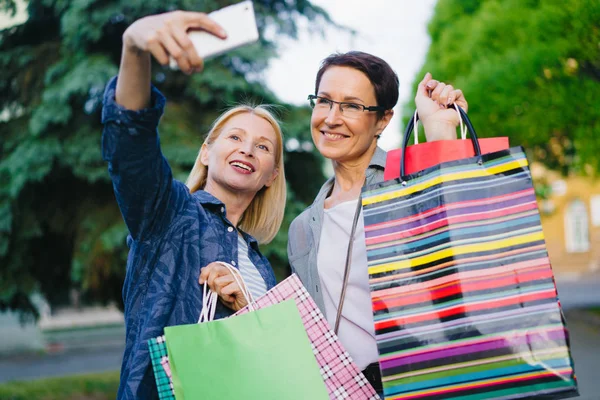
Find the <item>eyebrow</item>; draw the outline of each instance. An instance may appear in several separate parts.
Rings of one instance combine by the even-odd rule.
[[[356,101],[365,102],[361,98],[353,96],[345,96],[343,99],[344,102],[352,100]],[[318,95],[323,95],[328,97],[332,97],[329,93],[325,92],[319,92]]]
[[[241,131],[245,134],[247,134],[247,131],[244,129],[240,127],[232,127],[226,132],[237,131]],[[274,146],[275,146],[275,142],[265,136],[260,136],[259,139],[260,140],[268,141],[269,142]]]
[[[258,139],[268,141],[270,143],[274,146],[275,146],[275,143],[270,139],[264,136],[262,136]]]

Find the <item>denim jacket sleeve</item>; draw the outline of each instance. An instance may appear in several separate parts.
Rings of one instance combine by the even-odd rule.
[[[107,85],[103,99],[102,122],[104,126],[102,140],[102,149],[103,159],[108,162],[108,167],[116,198],[125,222],[133,239],[139,241],[163,233],[188,194],[184,185],[174,180],[171,169],[161,151],[157,127],[164,110],[166,99],[156,88],[152,86],[151,107],[137,111],[128,110],[115,102],[116,76]]]

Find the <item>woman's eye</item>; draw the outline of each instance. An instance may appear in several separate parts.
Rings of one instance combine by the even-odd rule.
[[[260,149],[264,151],[268,151],[267,152],[269,151],[269,147],[263,144],[259,144],[261,145],[256,146]]]
[[[240,140],[240,137],[238,135],[232,134],[231,136],[230,134],[230,139],[235,140]]]
[[[357,111],[361,109],[361,106],[357,104],[353,103],[344,103],[345,108],[353,111]]]
[[[322,104],[327,105],[331,104],[331,100],[323,98],[317,98],[317,104]]]

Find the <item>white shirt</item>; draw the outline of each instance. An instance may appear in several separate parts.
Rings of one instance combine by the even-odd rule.
[[[362,370],[372,363],[378,361],[378,354],[375,336],[370,292],[368,280],[367,259],[363,218],[361,210],[356,229],[351,259],[350,272],[338,335],[342,344],[351,356],[358,367]],[[317,259],[317,265],[320,279],[323,290],[326,317],[333,330],[341,293],[349,237],[358,200],[341,203],[329,209],[324,210],[323,223]]]
[[[255,300],[267,292],[266,284],[262,276],[256,267],[249,258],[248,253],[248,245],[241,235],[238,235],[238,264],[240,273],[243,278],[250,293]]]

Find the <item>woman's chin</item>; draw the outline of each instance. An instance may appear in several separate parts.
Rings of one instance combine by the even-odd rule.
[[[344,146],[333,146],[327,143],[321,143],[316,147],[322,156],[328,159],[335,161],[342,158],[347,155],[348,151]]]
[[[247,182],[242,182],[235,180],[236,181],[232,181],[226,182],[226,185],[229,190],[230,191],[236,193],[247,193],[250,195],[252,195],[256,193],[260,190],[260,188],[256,188],[255,186],[246,181]]]

